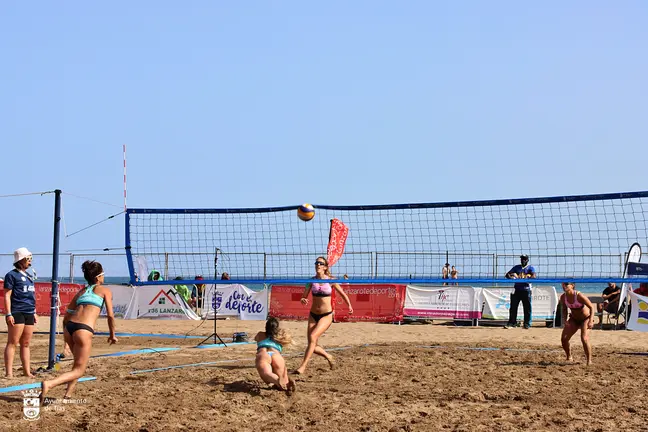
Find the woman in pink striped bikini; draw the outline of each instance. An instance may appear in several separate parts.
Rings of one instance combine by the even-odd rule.
[[[298,369],[293,372],[295,374],[303,374],[313,354],[317,354],[325,358],[328,362],[331,369],[334,369],[334,360],[332,356],[325,351],[322,347],[318,345],[318,338],[331,326],[333,319],[333,311],[331,297],[334,288],[344,300],[348,306],[350,315],[354,312],[348,297],[339,284],[335,283],[332,284],[324,282],[314,282],[307,285],[301,299],[301,304],[308,305],[308,295],[310,291],[312,295],[312,303],[309,315],[307,333],[308,345],[301,364]],[[318,257],[315,262],[316,275],[314,279],[324,280],[333,278],[330,272],[327,259],[323,257]]]
[[[586,357],[588,366],[592,364],[592,357],[591,346],[589,340],[589,334],[594,325],[594,308],[588,297],[575,290],[575,283],[571,282],[563,282],[562,287],[564,292],[559,301],[562,307],[562,316],[565,321],[561,337],[562,346],[565,352],[568,361],[573,361],[570,349],[570,338],[580,329],[581,331],[581,339]],[[569,309],[569,317],[567,320],[567,309]]]

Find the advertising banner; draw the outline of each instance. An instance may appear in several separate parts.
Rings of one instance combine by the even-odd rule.
[[[406,294],[403,312],[405,316],[415,317],[436,318],[469,319],[480,319],[482,315],[482,289],[471,287],[420,287],[408,285],[406,290]]]
[[[202,313],[202,318],[214,319],[215,315],[224,317],[231,316],[235,316],[242,320],[266,320],[268,315],[268,292],[266,287],[260,291],[255,291],[250,289],[243,285],[237,284],[229,285],[211,285],[206,288],[204,300],[205,301]]]
[[[482,319],[508,320],[509,316],[510,302],[510,298],[513,288],[483,288],[483,295],[484,307]],[[558,303],[558,296],[553,286],[534,286],[532,289],[532,320],[554,320],[555,314]],[[523,307],[521,302],[518,308],[518,320],[523,320]]]

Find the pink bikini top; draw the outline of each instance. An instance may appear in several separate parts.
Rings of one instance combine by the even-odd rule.
[[[575,292],[574,301],[575,302],[571,303],[568,300],[567,294],[565,292],[564,298],[564,302],[567,307],[571,309],[580,309],[584,307],[584,304],[579,301],[578,298],[578,292]]]
[[[317,283],[313,282],[311,285],[311,291],[313,296],[318,297],[328,297],[332,295],[332,288],[330,284],[328,283]]]

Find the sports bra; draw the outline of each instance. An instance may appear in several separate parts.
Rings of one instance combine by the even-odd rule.
[[[570,303],[567,298],[567,294],[565,294],[564,298],[564,302],[567,307],[571,309],[582,309],[585,305],[579,301],[578,298],[578,292],[575,292],[575,298],[573,303]]]
[[[104,303],[104,298],[94,293],[94,289],[95,285],[89,285],[85,290],[77,299],[76,304],[77,306],[82,305],[92,305],[97,307],[102,308]]]
[[[313,296],[318,297],[328,297],[332,295],[332,288],[330,284],[328,283],[317,283],[313,282],[311,285],[311,291]]]
[[[257,342],[257,349],[262,348],[271,348],[276,350],[281,353],[282,351],[282,345],[270,338],[266,338],[261,341]]]

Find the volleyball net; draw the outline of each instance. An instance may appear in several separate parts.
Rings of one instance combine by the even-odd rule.
[[[298,206],[263,208],[215,209],[128,209],[126,213],[126,247],[131,283],[144,285],[165,283],[146,279],[154,269],[166,280],[177,279],[190,284],[199,274],[206,283],[222,283],[222,274],[226,272],[234,283],[303,283],[314,275],[314,261],[319,256],[326,256],[332,219],[339,219],[349,228],[344,254],[331,270],[337,278],[348,275],[350,282],[375,283],[411,282],[435,284],[448,281],[442,279],[442,268],[447,263],[456,268],[459,283],[466,284],[507,282],[503,275],[520,261],[520,254],[528,255],[540,281],[555,282],[567,279],[584,282],[620,281],[625,270],[628,249],[635,241],[644,244],[648,235],[646,216],[648,205],[648,192],[640,192],[482,201],[346,206],[314,205],[315,217],[307,223],[297,217]]]

